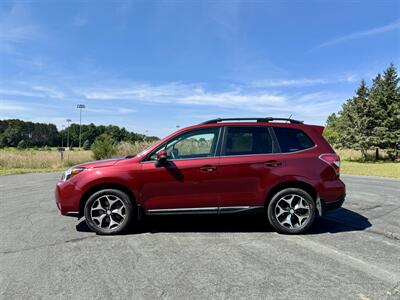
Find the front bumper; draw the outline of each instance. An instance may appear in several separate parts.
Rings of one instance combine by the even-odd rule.
[[[56,204],[61,214],[68,216],[73,216],[77,217],[79,214],[79,202],[82,195],[82,191],[73,184],[67,181],[68,182],[59,182],[56,187],[55,192],[55,198]]]

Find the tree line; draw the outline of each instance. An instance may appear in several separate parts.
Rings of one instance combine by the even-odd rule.
[[[341,109],[337,114],[333,113],[328,117],[324,135],[330,143],[339,148],[347,148],[361,151],[363,158],[367,159],[367,151],[371,149],[387,149],[390,158],[394,160],[399,157],[400,141],[400,90],[399,83],[400,79],[397,73],[396,67],[392,63],[382,74],[378,73],[369,88],[366,82],[362,80],[354,96],[343,104]]]
[[[80,124],[71,123],[69,127],[59,131],[55,125],[42,123],[28,122],[17,119],[9,119],[7,120],[0,120],[0,147],[17,147],[21,148],[34,147],[57,147],[62,146],[78,147],[79,143]],[[115,142],[119,142],[124,141],[128,142],[149,141],[157,140],[159,138],[152,136],[147,136],[143,134],[132,132],[114,125],[110,125],[106,126],[102,125],[97,126],[92,123],[87,125],[82,125],[81,143],[88,149],[93,143],[97,137],[103,134],[107,134]],[[69,145],[66,144],[68,140]]]

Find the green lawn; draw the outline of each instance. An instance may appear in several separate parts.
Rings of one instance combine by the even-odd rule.
[[[341,173],[344,174],[358,175],[375,176],[396,178],[400,178],[400,163],[390,162],[386,161],[370,162],[359,162],[342,160],[341,165]]]

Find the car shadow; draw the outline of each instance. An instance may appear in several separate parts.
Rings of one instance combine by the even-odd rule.
[[[274,230],[265,220],[265,214],[255,214],[243,213],[241,214],[217,215],[179,215],[157,216],[147,216],[129,228],[124,234],[160,233],[187,232],[239,232],[273,232]],[[351,210],[343,208],[339,208],[327,214],[326,216],[317,218],[314,224],[305,234],[309,235],[327,233],[336,233],[354,231],[362,231],[372,226],[367,218],[360,214]],[[77,231],[84,232],[91,232],[83,218],[76,226]]]

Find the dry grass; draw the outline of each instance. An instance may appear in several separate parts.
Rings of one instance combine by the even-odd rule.
[[[7,148],[3,149],[0,149],[0,175],[5,175],[26,173],[35,172],[44,172],[59,171],[68,168],[68,167],[93,160],[92,151],[81,151],[77,150],[64,152],[64,158],[62,161],[60,154],[57,149],[45,150],[37,150],[33,149],[21,150],[14,148]],[[135,154],[140,152],[152,144],[147,142],[134,143],[134,144],[124,142],[116,145],[117,151],[116,156],[121,157],[128,155]]]
[[[64,158],[62,161],[60,154],[57,150],[50,150],[42,151],[30,149],[26,150],[20,150],[9,148],[0,150],[0,167],[2,171],[8,169],[54,169],[56,170],[91,160],[91,151],[66,151],[64,154]]]
[[[124,142],[120,142],[116,147],[116,156],[121,157],[123,157],[129,155],[135,155],[139,153],[152,145],[155,142],[138,142],[134,143]]]
[[[362,161],[362,158],[361,151],[357,150],[347,149],[335,149],[336,153],[341,157],[341,160],[354,161]],[[370,161],[374,161],[375,159],[375,150],[370,150],[368,151],[367,152],[367,160]],[[387,151],[385,150],[379,150],[379,158],[383,160],[387,160],[388,158]]]

